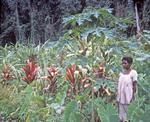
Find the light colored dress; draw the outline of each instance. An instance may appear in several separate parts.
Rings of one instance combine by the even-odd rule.
[[[137,77],[138,75],[136,71],[132,69],[130,72],[131,73],[125,74],[121,72],[119,75],[118,88],[117,97],[117,101],[122,104],[130,104],[132,100],[133,94],[133,81],[137,81]]]

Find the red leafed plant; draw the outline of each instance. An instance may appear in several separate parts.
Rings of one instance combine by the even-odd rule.
[[[35,62],[31,61],[28,60],[26,65],[23,67],[23,71],[24,71],[26,75],[23,79],[23,80],[29,84],[33,82],[33,81],[37,79],[37,74],[39,70],[39,67]]]
[[[66,79],[72,84],[70,85],[75,85],[75,81],[76,83],[75,78],[75,74],[74,74],[76,70],[76,65],[75,64],[70,67],[66,69]]]
[[[47,68],[49,74],[48,79],[51,81],[53,81],[56,77],[57,76],[59,71],[58,72],[58,68],[54,67],[51,67]]]
[[[57,77],[59,74],[58,68],[52,66],[48,68],[47,69],[49,74],[46,78],[46,80],[50,81],[49,82],[48,86],[45,88],[44,89],[45,91],[49,91],[48,90],[52,93],[54,93],[56,90],[57,86],[56,81],[57,81]]]
[[[99,66],[98,67],[93,69],[93,71],[95,75],[97,78],[101,78],[105,76],[105,68],[104,64],[99,64]]]
[[[8,65],[4,65],[3,69],[2,70],[1,77],[2,75],[2,80],[5,81],[13,80],[14,78],[14,77],[11,67]]]
[[[97,79],[98,78],[102,78],[107,80],[108,79],[110,78],[106,76],[105,71],[105,63],[100,63],[98,67],[93,69],[94,73]],[[110,96],[112,94],[112,90],[111,92],[110,90],[107,86],[103,85],[102,85],[97,89],[98,90],[94,89],[94,93],[96,97],[102,97],[108,95],[106,96]]]
[[[68,90],[67,92],[67,96],[72,97],[73,94],[76,95],[80,93],[85,89],[91,86],[90,81],[90,80],[83,72],[79,67],[80,66],[78,66],[74,64],[75,65],[73,65],[66,69],[66,80],[69,81],[69,84],[70,82],[71,86]]]

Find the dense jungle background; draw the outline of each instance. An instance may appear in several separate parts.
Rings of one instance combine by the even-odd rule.
[[[138,73],[138,92],[135,101],[129,106],[128,117],[132,122],[149,122],[150,108],[150,83],[149,81],[150,77],[149,73],[150,67],[150,0],[1,0],[0,3],[0,58],[0,122],[118,122],[118,116],[116,100],[117,81],[119,73],[121,70],[121,58],[124,56],[132,56],[134,60],[133,67]]]
[[[64,17],[81,13],[87,8],[91,7],[96,8],[101,8],[103,7],[112,9],[112,14],[119,17],[129,18],[130,17],[135,20],[136,17],[135,12],[135,5],[137,6],[137,10],[139,17],[139,23],[141,30],[150,28],[150,16],[149,9],[150,1],[148,0],[1,0],[1,24],[0,41],[1,45],[5,45],[7,43],[11,43],[15,44],[17,42],[21,42],[28,43],[30,39],[30,41],[37,44],[39,43],[43,43],[49,39],[53,41],[57,41],[59,37],[63,35],[66,30],[63,25],[63,17]],[[136,24],[135,22],[128,28],[127,32],[128,36],[135,34],[136,30]]]

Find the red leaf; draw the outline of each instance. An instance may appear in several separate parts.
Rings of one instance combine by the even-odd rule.
[[[35,79],[36,81],[36,77],[39,70],[39,67],[36,63],[28,61],[26,65],[25,66],[24,68],[23,66],[23,71],[24,71],[26,76],[22,79],[29,84],[33,82]]]
[[[66,69],[66,78],[69,82],[70,80],[70,82],[73,86],[75,83],[75,78],[74,73],[76,70],[76,65],[75,64],[70,67]]]
[[[54,77],[55,79],[58,74],[59,73],[58,68],[54,67],[50,67],[48,68],[47,68],[49,75],[48,77],[51,81],[52,79],[53,81]]]
[[[4,81],[8,81],[14,79],[14,75],[10,66],[8,65],[4,65],[3,69],[2,70],[2,75],[1,73],[2,77],[3,82]]]

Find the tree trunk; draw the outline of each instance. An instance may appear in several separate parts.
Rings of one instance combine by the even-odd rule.
[[[137,6],[137,3],[135,3],[135,9],[136,21],[137,30],[137,34],[140,34],[141,30],[140,26],[139,17]]]
[[[16,1],[16,8],[15,12],[16,18],[16,28],[17,32],[16,37],[19,43],[20,42],[21,44],[21,39],[22,41],[21,36],[21,31],[19,19],[18,8],[18,1]]]

